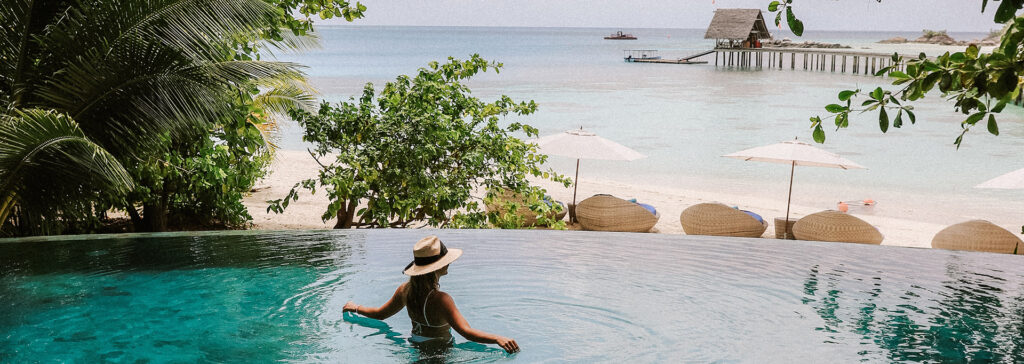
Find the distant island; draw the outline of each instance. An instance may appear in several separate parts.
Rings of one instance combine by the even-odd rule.
[[[966,46],[972,44],[980,46],[995,46],[999,44],[999,40],[1003,31],[993,31],[985,38],[980,40],[976,39],[969,41],[962,40],[958,41],[948,35],[945,30],[940,31],[924,30],[922,36],[912,41],[902,37],[895,37],[877,42],[884,44],[896,44],[913,43],[928,44],[949,45]]]
[[[788,38],[780,39],[773,39],[762,44],[766,48],[852,48],[849,46],[836,43],[832,43],[812,41],[806,41],[797,43],[793,42]]]

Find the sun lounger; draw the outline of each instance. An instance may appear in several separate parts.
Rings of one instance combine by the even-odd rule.
[[[767,223],[759,216],[755,217],[756,214],[730,207],[720,203],[703,203],[691,206],[683,211],[680,216],[680,222],[685,232],[690,235],[702,235],[748,237],[761,237],[767,228]]]
[[[1016,254],[1023,254],[1018,247],[1023,244],[1021,239],[1011,232],[990,222],[983,220],[972,220],[949,226],[936,234],[932,241],[932,247],[938,249],[961,250],[1013,254],[1016,250]]]
[[[576,211],[577,219],[584,230],[631,232],[649,232],[659,220],[660,215],[639,204],[608,195],[596,195],[579,202]]]
[[[796,222],[793,227],[793,233],[796,239],[803,240],[856,243],[865,244],[879,244],[883,241],[884,237],[874,226],[857,217],[833,210],[827,210],[805,216]]]

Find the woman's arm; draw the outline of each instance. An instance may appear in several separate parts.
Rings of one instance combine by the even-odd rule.
[[[403,283],[396,290],[393,296],[383,306],[376,308],[358,305],[350,301],[345,304],[343,308],[343,312],[353,312],[373,319],[382,320],[389,318],[401,310],[405,306],[404,291],[407,283]]]
[[[513,339],[489,333],[472,328],[461,314],[450,295],[440,292],[437,301],[441,306],[448,322],[455,331],[465,338],[472,341],[482,343],[492,343],[496,344],[509,353],[519,352],[518,344]]]

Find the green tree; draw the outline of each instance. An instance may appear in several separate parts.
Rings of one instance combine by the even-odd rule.
[[[19,222],[20,233],[61,233],[68,220],[87,219],[103,214],[109,202],[121,199],[124,184],[95,184],[87,180],[120,180],[120,170],[132,169],[163,150],[167,140],[194,139],[212,124],[236,112],[238,89],[252,84],[253,80],[294,79],[302,77],[295,64],[238,59],[239,44],[258,40],[281,14],[273,4],[262,0],[141,0],[105,1],[13,0],[0,7],[0,104],[4,127],[61,122],[41,129],[66,132],[66,138],[84,138],[100,149],[66,148],[59,155],[69,161],[85,162],[95,160],[104,151],[120,162],[120,167],[81,169],[107,175],[87,178],[82,172],[59,179],[41,179],[37,168],[0,169],[2,186],[15,186],[24,181],[35,181],[33,188],[1,191],[0,201],[8,201],[22,216],[12,219],[2,215],[3,223]],[[82,192],[56,209],[36,209],[34,204],[45,199],[44,193],[53,190]],[[0,145],[25,145],[26,150],[34,148],[22,133],[3,133]],[[24,120],[32,109],[52,110],[51,116]],[[122,200],[126,208],[132,208],[131,201]],[[84,153],[74,157],[66,155],[73,152]],[[36,159],[32,163],[55,163]],[[285,47],[288,42],[270,42]],[[36,154],[40,158],[57,154]]]
[[[505,127],[499,126],[500,117],[511,115],[527,115],[537,110],[534,101],[516,103],[505,95],[490,103],[478,100],[463,82],[478,73],[493,69],[497,72],[502,65],[488,62],[475,55],[465,62],[451,58],[447,64],[432,63],[426,68],[421,68],[415,77],[401,76],[386,85],[378,96],[372,84],[366,84],[361,98],[333,106],[325,102],[316,114],[295,110],[291,114],[305,130],[304,140],[314,143],[316,148],[309,153],[321,164],[320,176],[299,182],[283,199],[269,201],[268,211],[283,212],[291,201],[297,201],[299,188],[315,192],[320,188],[328,194],[330,202],[322,216],[324,222],[337,217],[336,228],[369,227],[404,227],[417,221],[434,226],[461,227],[482,227],[488,223],[488,214],[472,197],[474,190],[482,190],[492,197],[504,188],[532,197],[526,202],[536,205],[542,220],[549,207],[541,202],[543,191],[528,184],[527,176],[551,178],[569,185],[565,178],[539,169],[547,157],[536,153],[536,147],[513,136],[517,132],[536,137],[536,129],[514,121]],[[498,219],[507,206],[489,214],[492,219]]]
[[[1024,18],[1015,15],[1024,5],[1024,0],[1002,0],[995,12],[994,19],[996,23],[1007,25],[999,44],[990,54],[980,53],[976,45],[969,46],[962,52],[946,53],[934,59],[926,57],[923,53],[916,57],[906,58],[896,53],[892,57],[893,63],[905,65],[905,72],[889,67],[877,71],[876,76],[887,75],[893,79],[893,86],[901,86],[894,90],[877,89],[866,91],[858,89],[841,91],[838,95],[838,103],[827,105],[825,111],[832,113],[824,119],[832,118],[837,129],[848,127],[850,113],[877,111],[880,130],[884,133],[890,127],[901,128],[905,121],[917,122],[911,105],[905,103],[923,98],[930,91],[937,88],[944,98],[954,102],[954,109],[967,116],[961,124],[961,132],[954,142],[958,149],[965,135],[977,124],[982,121],[990,134],[999,135],[999,130],[996,115],[1021,95],[1021,78],[1024,74]],[[786,13],[787,23],[794,34],[802,35],[803,25],[793,12],[793,0],[773,1],[769,5],[769,11],[777,11],[776,24],[780,24],[782,13]],[[810,117],[814,140],[821,143],[826,139],[821,116]],[[989,0],[981,0],[981,12],[985,11],[989,4]],[[855,101],[859,95],[866,98],[856,106]]]

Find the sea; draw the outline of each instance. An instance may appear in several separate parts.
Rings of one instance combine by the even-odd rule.
[[[474,54],[504,64],[500,71],[479,75],[468,82],[475,96],[487,101],[505,95],[520,101],[534,100],[539,106],[535,114],[507,118],[503,123],[522,122],[538,128],[541,136],[582,128],[646,154],[647,158],[628,162],[585,160],[580,163],[580,180],[600,179],[653,188],[710,192],[786,200],[791,166],[722,158],[724,154],[795,139],[813,143],[809,117],[828,115],[823,106],[837,102],[838,91],[849,89],[895,88],[886,77],[785,69],[748,70],[716,66],[713,54],[702,58],[709,64],[686,65],[626,63],[623,59],[626,49],[654,49],[665,58],[679,58],[711,49],[715,42],[703,39],[704,29],[527,28],[523,27],[435,27],[324,25],[317,28],[321,48],[297,53],[277,53],[276,60],[301,63],[320,99],[337,103],[359,95],[367,82],[380,87],[399,75],[412,75],[432,61],[467,58]],[[849,129],[827,128],[827,141],[817,146],[865,166],[862,171],[798,166],[794,173],[793,204],[834,210],[838,201],[876,200],[868,213],[942,224],[981,218],[1002,225],[1024,224],[1024,190],[997,190],[973,188],[986,180],[1024,167],[1019,153],[1024,142],[1024,109],[1009,106],[999,117],[999,136],[991,135],[982,124],[967,133],[959,150],[953,143],[965,118],[940,93],[934,92],[913,103],[918,122],[881,133],[875,112],[852,116]],[[897,36],[914,39],[919,32],[808,32],[801,37],[780,34],[797,42],[808,40],[849,45],[853,51],[935,55],[964,48],[927,45],[880,45],[877,41]],[[280,145],[286,149],[305,150],[299,126],[286,122],[283,126]],[[553,155],[546,166],[571,177],[577,161]],[[620,30],[635,35],[638,40],[606,40],[602,37]],[[950,33],[956,39],[981,39],[987,35],[982,33]],[[742,207],[743,201],[721,201]]]

